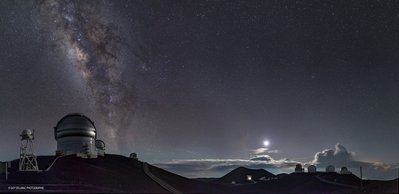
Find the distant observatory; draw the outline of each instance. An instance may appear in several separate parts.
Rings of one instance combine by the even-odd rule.
[[[330,165],[326,167],[326,172],[335,172],[335,167],[332,165]]]
[[[316,173],[316,169],[317,169],[315,165],[311,165],[306,169],[308,169],[308,173]]]
[[[97,140],[97,135],[96,128],[93,121],[85,115],[78,113],[73,113],[65,116],[60,120],[54,128],[54,132],[57,143],[57,149],[56,154],[59,155],[76,155],[74,154],[91,158],[91,157],[104,156],[105,150],[105,144],[102,140]]]
[[[130,158],[138,160],[138,157],[136,153],[131,153],[129,156]]]
[[[351,170],[350,172],[347,167],[342,167],[340,173],[343,174],[352,174]]]
[[[297,173],[301,173],[304,172],[304,169],[301,164],[297,164],[295,168],[295,172]]]
[[[105,145],[104,141],[100,140],[96,140],[95,142],[95,146],[97,150],[97,154],[100,156],[104,156],[105,154]]]

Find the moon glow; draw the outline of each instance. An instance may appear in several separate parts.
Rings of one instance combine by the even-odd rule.
[[[263,143],[264,146],[267,147],[271,144],[270,143],[268,140],[264,140]]]

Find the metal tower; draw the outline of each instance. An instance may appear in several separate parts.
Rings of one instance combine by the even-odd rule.
[[[39,171],[38,165],[36,157],[33,152],[33,148],[34,132],[29,129],[24,129],[26,130],[23,130],[20,136],[21,136],[20,158],[19,163],[19,171]]]

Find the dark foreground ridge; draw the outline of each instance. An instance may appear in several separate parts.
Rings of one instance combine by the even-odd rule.
[[[276,176],[265,170],[254,170],[240,167],[218,179],[211,179],[207,181],[186,178],[131,158],[119,155],[107,155],[103,157],[88,159],[80,158],[73,155],[58,158],[55,163],[56,156],[38,156],[40,172],[18,172],[18,160],[12,161],[7,182],[3,173],[0,179],[0,193],[7,193],[17,192],[22,193],[32,192],[41,193],[106,193],[359,193],[361,182],[359,178],[353,175],[343,175],[335,173],[294,173],[281,176]],[[397,188],[396,180],[390,181],[363,181],[363,191],[374,193],[395,193]],[[247,175],[251,175],[252,180],[247,180]]]

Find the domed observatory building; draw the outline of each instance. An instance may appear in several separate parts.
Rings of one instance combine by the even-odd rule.
[[[94,123],[91,119],[84,115],[79,113],[73,113],[65,116],[60,120],[54,128],[55,136],[57,143],[57,149],[56,154],[59,155],[74,155],[72,154],[82,155],[82,154],[88,157],[97,157],[96,141],[97,135],[96,129]],[[104,144],[98,147],[105,149],[105,144],[101,143]]]
[[[297,164],[294,170],[295,173],[303,173],[304,171],[304,169],[301,164]]]
[[[352,174],[352,172],[347,169],[349,168],[345,167],[342,167],[340,173],[343,174],[347,174],[345,175],[349,174]]]
[[[317,171],[317,169],[315,165],[310,165],[308,168],[308,173],[316,173]]]
[[[326,172],[330,173],[335,172],[335,167],[332,165],[330,165],[326,167]]]

